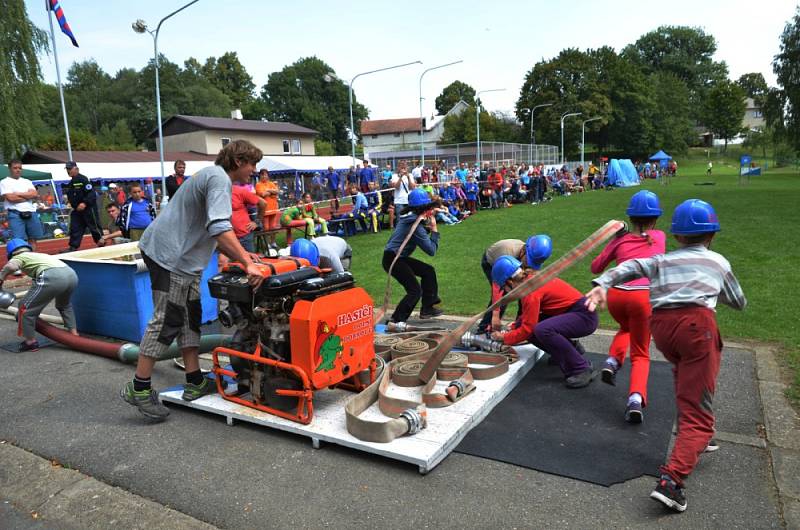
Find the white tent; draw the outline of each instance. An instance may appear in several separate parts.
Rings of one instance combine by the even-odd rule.
[[[161,178],[160,162],[122,162],[118,163],[78,163],[80,173],[91,179],[102,179],[111,180],[132,178],[141,179],[150,178],[156,180]],[[58,164],[25,164],[24,168],[51,173],[56,182],[66,182],[70,180],[62,162]],[[190,175],[205,167],[212,165],[212,161],[187,161],[186,175]],[[171,162],[165,162],[165,177],[173,174],[173,166]]]
[[[272,173],[292,173],[321,172],[326,170],[330,167],[337,171],[347,171],[353,164],[353,159],[349,156],[264,156],[261,161],[257,165],[257,169],[267,168]],[[355,163],[363,165],[363,160],[356,158]]]

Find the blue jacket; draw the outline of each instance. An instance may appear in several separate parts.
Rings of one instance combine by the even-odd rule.
[[[338,174],[334,171],[332,172],[327,172],[324,176],[327,181],[327,185],[328,189],[332,190],[336,190],[340,188],[340,178]]]
[[[433,232],[428,234],[421,222],[417,227],[413,235],[401,254],[401,257],[409,257],[417,247],[430,256],[434,256],[438,250],[439,232]],[[385,247],[385,251],[389,251],[396,254],[402,243],[408,234],[417,217],[412,212],[399,217],[394,230]]]

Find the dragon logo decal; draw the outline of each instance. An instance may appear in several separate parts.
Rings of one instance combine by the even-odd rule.
[[[332,328],[325,322],[319,322],[317,330],[317,338],[315,346],[315,358],[319,361],[317,366],[315,372],[335,370],[334,364],[337,358],[341,357],[343,350],[343,344],[341,338],[335,332],[338,326]]]

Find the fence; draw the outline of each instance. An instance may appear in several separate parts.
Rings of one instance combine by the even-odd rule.
[[[480,142],[480,153],[476,142],[467,143],[440,145],[430,147],[426,146],[425,157],[426,164],[436,161],[443,161],[449,166],[456,165],[463,162],[470,164],[477,163],[479,158],[482,163],[488,163],[493,166],[504,163],[507,165],[524,163],[529,164],[557,164],[559,159],[559,150],[557,146],[534,144],[526,144],[499,142]],[[420,158],[420,149],[411,150],[404,150],[377,152],[370,152],[368,157],[373,165],[383,167],[388,163],[395,169],[400,162],[405,162],[413,167]]]

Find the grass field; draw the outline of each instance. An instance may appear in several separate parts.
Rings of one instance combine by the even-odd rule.
[[[488,299],[488,287],[480,269],[481,256],[487,246],[502,238],[526,239],[530,234],[547,233],[554,239],[554,258],[564,253],[609,219],[626,219],[624,212],[631,195],[640,189],[650,189],[659,195],[665,213],[657,227],[668,233],[671,213],[676,205],[688,198],[699,198],[710,202],[717,211],[722,227],[711,247],[729,260],[747,296],[749,306],[741,313],[720,304],[718,318],[724,339],[752,339],[780,344],[791,385],[790,397],[800,403],[800,327],[794,290],[800,277],[800,232],[798,228],[800,205],[800,176],[795,168],[770,169],[765,175],[751,178],[749,184],[738,184],[738,152],[730,148],[728,158],[712,155],[714,165],[713,176],[707,179],[705,151],[678,158],[679,174],[667,187],[649,179],[640,187],[575,194],[535,206],[526,204],[495,211],[486,210],[456,226],[440,226],[441,238],[439,251],[433,259],[418,251],[414,256],[436,265],[443,307],[448,314],[473,315],[485,307]],[[382,302],[386,276],[380,265],[383,248],[390,232],[384,231],[378,234],[357,236],[349,239],[354,255],[352,270],[359,284],[367,289],[377,303]],[[591,288],[588,258],[565,273],[562,277],[583,292]],[[616,326],[608,313],[602,313],[600,326],[612,329]],[[402,296],[402,287],[392,281],[393,304]],[[668,250],[676,247],[674,239],[668,238]],[[715,185],[697,185],[711,180]]]

